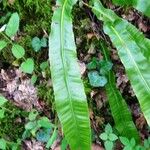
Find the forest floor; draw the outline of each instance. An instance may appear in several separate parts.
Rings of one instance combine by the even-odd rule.
[[[21,20],[19,32],[18,33],[14,40],[25,48],[27,57],[32,57],[35,61],[35,66],[36,70],[32,75],[23,73],[19,69],[20,61],[15,60],[15,59],[9,51],[8,49],[1,53],[0,68],[0,93],[8,99],[9,103],[5,106],[8,110],[5,115],[5,118],[1,119],[0,124],[0,138],[3,137],[9,141],[17,142],[18,139],[21,139],[25,130],[25,126],[29,121],[29,113],[33,111],[38,112],[38,120],[45,115],[54,125],[58,120],[55,110],[54,98],[48,60],[48,46],[41,48],[41,50],[37,52],[34,51],[31,43],[33,38],[36,37],[40,38],[45,37],[48,41],[48,36],[50,32],[51,19],[55,3],[52,0],[51,4],[43,4],[41,1],[37,6],[36,2],[31,2],[26,6],[23,1],[21,4],[18,0],[8,0],[8,2],[0,2],[0,27],[9,21],[10,13],[14,12],[18,12]],[[91,11],[86,7],[78,4],[73,8],[73,21],[75,37],[77,47],[78,61],[81,71],[90,110],[90,116],[93,135],[93,150],[99,150],[103,149],[103,144],[99,137],[100,133],[104,131],[104,128],[107,123],[114,125],[113,119],[110,110],[107,100],[107,97],[104,88],[94,88],[90,85],[87,74],[88,73],[87,64],[94,58],[100,59],[103,57],[98,46],[97,37],[101,37],[103,39],[107,39],[107,44],[111,47],[111,57],[112,61],[115,65],[113,69],[116,75],[116,85],[121,92],[132,112],[133,119],[142,139],[144,140],[150,136],[150,130],[147,125],[139,106],[139,104],[128,79],[125,73],[125,70],[118,56],[115,48],[113,48],[109,38],[104,33],[102,29],[102,22],[98,21]],[[115,7],[112,3],[107,1],[107,3],[104,2],[105,6],[115,11],[120,16],[135,25],[138,29],[144,33],[146,37],[150,38],[150,20],[132,8]],[[31,136],[23,141],[22,144],[22,149],[27,150],[45,150],[45,142],[40,141],[37,137]],[[58,124],[59,130],[57,138],[51,148],[54,150],[59,150],[62,138],[62,134],[59,122]],[[37,79],[35,83],[32,85],[33,75],[36,75]],[[118,142],[115,149],[122,149],[120,144]],[[44,68],[40,66],[44,62],[46,62]]]

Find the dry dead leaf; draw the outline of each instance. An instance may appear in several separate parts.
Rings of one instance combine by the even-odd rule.
[[[33,140],[25,140],[24,143],[23,150],[44,150],[44,146],[41,142],[31,139]]]
[[[128,11],[128,14],[123,14],[122,17],[127,20],[130,21],[131,21],[135,20],[136,16],[135,12],[132,10]]]
[[[87,39],[91,39],[96,35],[94,33],[87,33]]]
[[[92,144],[92,150],[103,150],[105,149],[98,144]]]
[[[8,72],[2,69],[0,75],[0,83],[5,82],[6,87],[1,87],[1,90],[6,93],[7,98],[13,100],[12,102],[17,106],[21,108],[29,111],[30,110],[34,107],[33,106],[38,109],[40,109],[40,106],[38,102],[37,89],[31,83],[30,79],[29,79],[22,73],[17,69],[11,70]]]
[[[82,62],[78,61],[78,62],[80,68],[80,72],[82,76],[84,74],[86,70],[86,66],[84,62]]]
[[[138,128],[139,129],[144,129],[142,128],[146,125],[146,121],[143,114],[140,114],[140,116],[137,120],[136,118],[136,125]]]
[[[138,20],[138,24],[139,30],[144,31],[142,32],[147,32],[148,31],[148,27],[143,20],[143,18],[139,18]]]
[[[15,0],[8,0],[8,3],[12,5],[14,4]]]
[[[88,54],[95,54],[96,52],[96,50],[94,44],[91,44],[88,51]]]

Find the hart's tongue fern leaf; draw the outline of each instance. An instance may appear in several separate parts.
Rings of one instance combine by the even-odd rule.
[[[94,4],[92,9],[98,18],[104,22],[104,31],[110,38],[114,46],[117,48],[119,56],[125,68],[133,89],[138,99],[143,113],[147,121],[148,125],[150,125],[150,69],[148,69],[150,65],[149,56],[150,56],[149,47],[149,40],[147,39],[136,29],[131,24],[124,20],[118,17],[112,10],[106,9],[103,7],[99,0],[93,0]],[[141,45],[139,45],[138,40],[139,40]],[[147,53],[147,57],[145,56]],[[136,31],[136,33],[133,32]]]
[[[148,0],[112,0],[114,4],[124,6],[131,6],[138,10],[147,16],[150,17],[150,1]]]
[[[79,68],[77,62],[76,52],[76,48],[74,40],[74,36],[72,28],[72,24],[71,11],[73,6],[76,2],[76,0],[57,0],[56,5],[56,9],[54,12],[52,20],[51,31],[49,39],[49,52],[50,66],[53,85],[55,97],[56,108],[62,127],[63,131],[68,142],[72,150],[91,150],[91,137],[90,124],[88,112],[88,107],[84,90],[83,83],[82,84]]]
[[[107,78],[108,78],[108,82],[105,89],[106,89],[107,96],[111,111],[115,124],[116,129],[119,131],[120,135],[124,136],[130,139],[134,137],[137,142],[139,142],[139,136],[136,128],[133,122],[131,114],[128,107],[119,90],[117,89],[115,80],[115,76],[113,72],[114,71],[109,71]],[[106,61],[110,61],[109,54],[108,55],[108,50],[104,42],[101,42],[101,49],[103,53],[104,57],[104,58]]]

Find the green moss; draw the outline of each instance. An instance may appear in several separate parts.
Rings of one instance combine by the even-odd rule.
[[[52,108],[50,109],[55,110],[54,101],[54,94],[52,88],[43,83],[44,84],[40,84],[38,87],[38,94],[39,98],[45,101],[49,106],[49,108]]]
[[[5,114],[5,118],[1,119],[0,122],[0,137],[2,137],[10,141],[17,141],[17,139],[21,138],[24,130],[24,125],[25,117],[27,117],[28,112],[23,111],[18,108],[14,106],[10,103],[7,103],[5,107],[13,112],[10,112],[6,111]]]
[[[52,5],[50,0],[25,0],[19,1],[21,0],[15,0],[13,4],[9,4],[11,3],[7,0],[3,0],[3,1],[0,5],[2,5],[3,10],[0,10],[0,12],[3,16],[3,18],[4,19],[0,20],[0,23],[7,23],[8,19],[10,15],[11,14],[7,12],[18,12],[20,17],[20,22],[19,33],[17,37],[15,42],[19,44],[25,48],[26,52],[26,57],[33,57],[36,62],[34,63],[38,64],[37,58],[41,57],[42,54],[42,58],[47,58],[47,49],[44,53],[44,57],[42,52],[34,54],[31,44],[32,39],[36,36],[40,37],[40,38],[44,36],[45,32],[48,34],[49,34],[52,15]],[[12,63],[14,60],[11,53],[11,57],[8,57],[9,52],[7,51],[5,51],[3,55],[7,62]],[[7,57],[5,57],[5,54],[7,54]],[[7,59],[10,58],[12,59]]]
[[[81,6],[80,8],[79,3],[77,3],[73,9],[73,22],[74,32],[76,40],[77,50],[78,54],[81,53],[86,54],[90,46],[90,42],[91,43],[87,37],[87,34],[92,32],[91,23],[90,19],[88,18],[90,17],[87,17],[88,14],[85,8]]]

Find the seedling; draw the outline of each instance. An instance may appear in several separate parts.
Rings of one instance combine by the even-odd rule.
[[[8,23],[4,25],[0,28],[0,34],[1,34],[3,38],[4,39],[0,40],[0,51],[1,51],[8,46],[11,45],[11,50],[12,54],[17,60],[19,59],[23,59],[23,61],[21,65],[20,70],[26,73],[32,74],[34,69],[34,62],[33,58],[27,58],[26,60],[25,55],[25,49],[20,45],[15,43],[13,39],[14,39],[14,35],[15,37],[19,29],[19,27],[20,19],[18,13],[13,13],[10,18]]]
[[[101,133],[99,137],[104,141],[104,145],[106,150],[113,150],[114,144],[114,142],[118,139],[117,135],[114,134],[112,128],[110,124],[107,124],[105,128],[105,132],[102,133],[102,135]]]
[[[92,60],[89,64],[88,62],[87,69],[89,70],[88,75],[89,81],[91,85],[91,86],[96,87],[104,87],[107,83],[107,75],[109,71],[110,71],[112,67],[112,63],[108,61],[103,60],[99,60],[96,58],[94,56]]]
[[[29,118],[28,116],[29,121],[25,126],[25,130],[22,137],[23,137],[23,139],[29,138],[32,137],[36,138],[37,140],[41,142],[46,143],[46,148],[52,147],[51,146],[56,139],[57,137],[57,130],[56,126],[51,123],[50,122],[48,118],[46,117],[42,117],[38,118],[38,114],[39,115],[37,111],[36,110],[32,110],[29,114]]]

